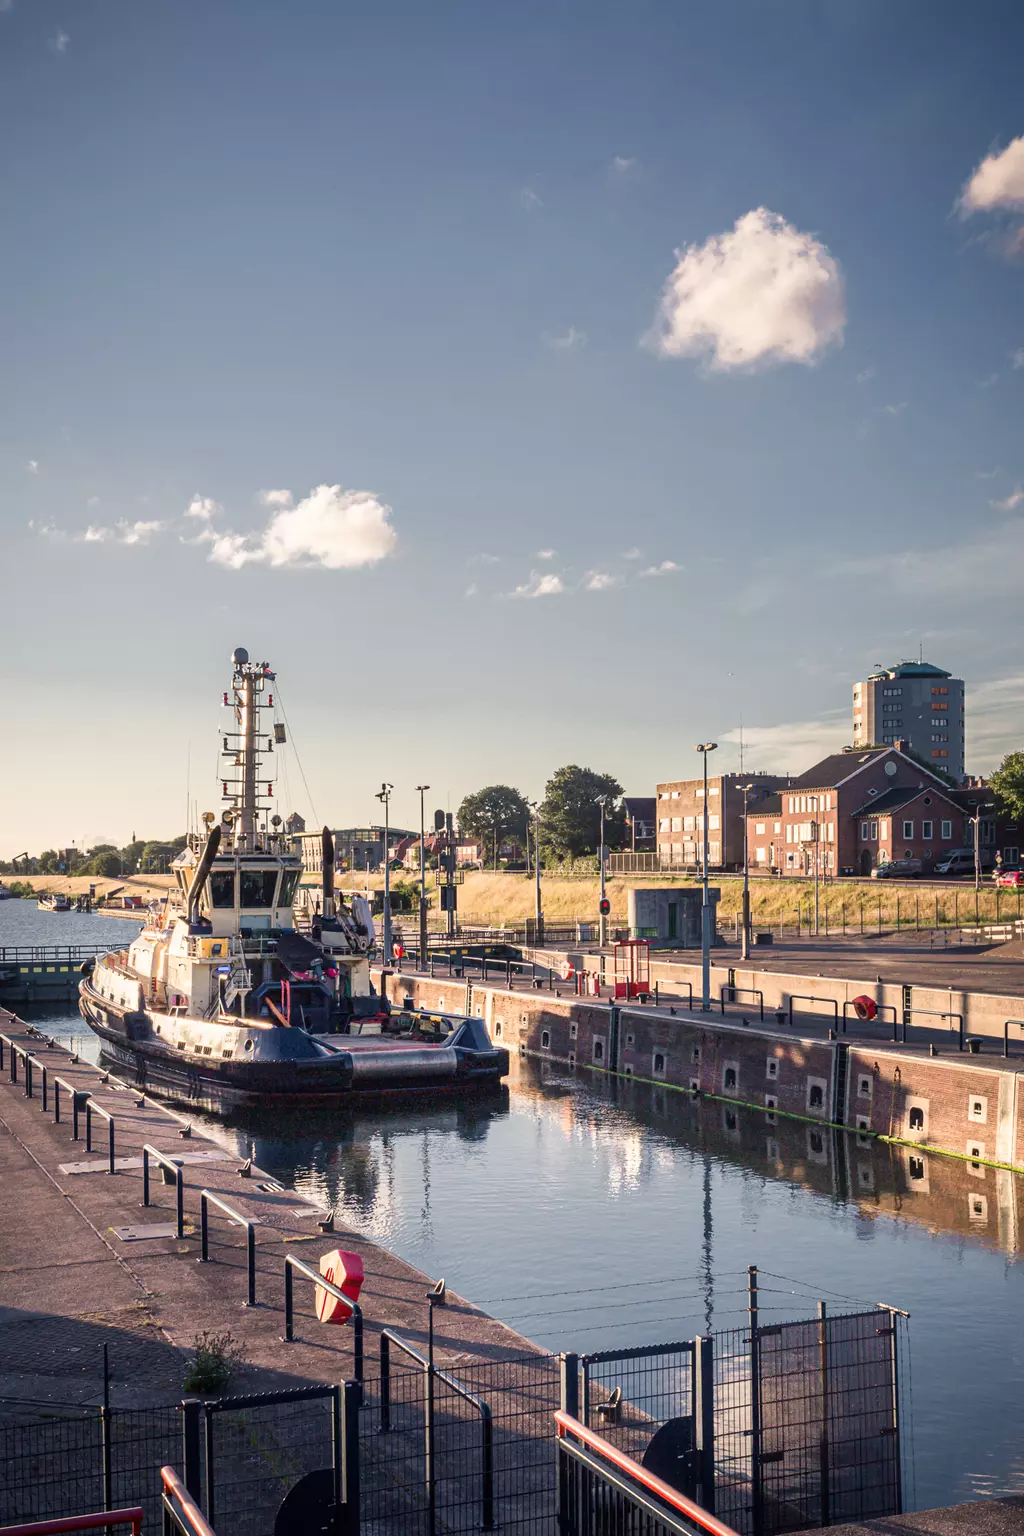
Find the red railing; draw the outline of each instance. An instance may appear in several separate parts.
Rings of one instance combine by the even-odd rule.
[[[141,1506],[112,1511],[57,1518],[43,1521],[0,1527],[0,1536],[54,1536],[58,1533],[83,1531],[118,1525],[131,1525],[132,1536],[141,1536],[143,1515]]]
[[[737,1536],[735,1529],[726,1525],[674,1488],[615,1447],[606,1439],[563,1411],[557,1411],[555,1417],[559,1440],[571,1438],[597,1458],[627,1477],[638,1490],[652,1495],[660,1502],[676,1512],[698,1530],[713,1536]]]
[[[161,1470],[165,1516],[165,1532],[168,1528],[166,1517],[170,1516],[176,1529],[188,1536],[215,1536],[214,1532],[173,1467],[163,1466]]]

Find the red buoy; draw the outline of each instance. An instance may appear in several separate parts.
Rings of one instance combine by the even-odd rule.
[[[321,1275],[353,1302],[358,1300],[364,1277],[363,1261],[360,1255],[338,1249],[331,1251],[321,1256],[319,1266]],[[326,1324],[345,1324],[352,1316],[352,1310],[322,1287],[316,1286],[316,1310],[319,1321]]]
[[[853,1005],[858,1018],[864,1020],[873,1020],[877,1015],[878,1010],[875,1001],[867,995],[860,995],[853,999]]]

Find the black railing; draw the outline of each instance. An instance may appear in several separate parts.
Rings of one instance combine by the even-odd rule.
[[[0,964],[62,963],[71,964],[111,953],[124,946],[110,942],[103,944],[0,946]]]
[[[877,1002],[875,1016],[885,1023],[885,1014],[890,1014],[893,1033],[892,1038],[895,1043],[898,1037],[898,1024],[897,1011],[894,1005]],[[858,1013],[856,1007],[856,1000],[848,999],[843,1002],[842,1009],[842,1032],[847,1034],[847,1025],[851,1009],[860,1022],[872,1022]]]
[[[143,1206],[150,1206],[150,1159],[156,1161],[165,1172],[173,1175],[176,1194],[176,1236],[179,1240],[184,1238],[184,1182],[181,1164],[149,1144],[145,1144],[142,1149],[143,1165]]]
[[[726,983],[720,988],[719,999],[721,1011],[724,1016],[727,1003],[736,1003],[741,995],[755,998],[759,1012],[759,1019],[763,1021],[764,1017],[764,997],[762,989],[741,987],[731,983]]]
[[[285,1259],[285,1329],[284,1342],[294,1342],[294,1292],[293,1277],[295,1273],[319,1287],[350,1310],[353,1327],[354,1379],[361,1387],[364,1377],[364,1330],[363,1315],[360,1306],[333,1283],[292,1254],[286,1254]]]
[[[736,1530],[720,1521],[570,1415],[560,1411],[556,1413],[558,1472],[558,1530],[561,1536],[594,1536],[594,1532],[638,1531],[644,1536],[709,1536],[737,1536]]]
[[[201,1263],[212,1262],[209,1253],[209,1229],[208,1206],[213,1203],[233,1224],[243,1226],[246,1234],[248,1296],[245,1305],[256,1306],[256,1246],[254,1221],[241,1215],[223,1200],[208,1190],[204,1189],[200,1193],[201,1229]]]
[[[834,999],[809,995],[791,994],[788,999],[788,1022],[791,1027],[794,1020],[794,1002],[807,1002],[815,1005],[814,1012],[825,1012],[829,1011],[838,1027],[839,1013],[839,1003]]]
[[[108,1173],[112,1175],[116,1172],[115,1161],[116,1133],[116,1124],[114,1116],[91,1098],[87,1096],[85,1105],[86,1115],[86,1151],[90,1153],[93,1149],[92,1140],[92,1117],[94,1113],[107,1121],[107,1141]]]

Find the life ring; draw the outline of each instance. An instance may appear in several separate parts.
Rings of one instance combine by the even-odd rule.
[[[565,981],[571,980],[575,974],[575,969],[571,961],[566,960],[561,969],[561,979]]]
[[[877,1005],[873,999],[866,995],[861,995],[853,999],[853,1005],[858,1018],[862,1020],[873,1020],[877,1015]]]

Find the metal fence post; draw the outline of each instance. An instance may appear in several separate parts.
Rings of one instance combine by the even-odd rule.
[[[382,1331],[380,1339],[380,1417],[379,1428],[382,1433],[390,1430],[391,1387],[390,1370],[390,1339],[386,1331]]]
[[[203,1411],[205,1427],[206,1499],[206,1517],[212,1527],[215,1517],[215,1473],[214,1416],[210,1411],[210,1404],[203,1404]]]
[[[579,1356],[570,1352],[559,1355],[560,1395],[560,1409],[575,1418],[579,1419]]]
[[[149,1176],[149,1160],[148,1149],[145,1145],[143,1148],[143,1206],[149,1206],[150,1183]],[[59,1084],[54,1086],[59,1090]]]
[[[248,1306],[256,1306],[256,1251],[255,1228],[254,1224],[250,1223],[247,1228],[247,1258],[248,1280]]]
[[[694,1341],[693,1370],[695,1444],[698,1455],[697,1473],[701,1492],[699,1501],[702,1507],[710,1513],[715,1513],[714,1378],[714,1339],[709,1336],[697,1336]]]
[[[761,1452],[760,1352],[757,1266],[748,1266],[748,1304],[750,1335],[750,1413],[752,1512],[752,1536],[763,1536],[763,1498]]]
[[[187,1398],[182,1401],[182,1461],[184,1473],[184,1482],[189,1493],[197,1502],[201,1499],[202,1489],[200,1418],[202,1403],[199,1398]]]
[[[342,1445],[343,1449],[342,1486],[344,1505],[344,1521],[346,1536],[358,1536],[360,1528],[360,1493],[359,1409],[362,1391],[360,1383],[346,1382],[342,1390]]]
[[[819,1352],[821,1395],[821,1417],[819,1447],[820,1507],[820,1522],[823,1527],[831,1524],[830,1509],[830,1404],[827,1311],[825,1302],[818,1301],[819,1332]]]
[[[100,1411],[103,1497],[103,1506],[105,1511],[109,1511],[113,1508],[110,1392],[109,1354],[108,1345],[103,1343],[103,1379],[102,1402]]]

